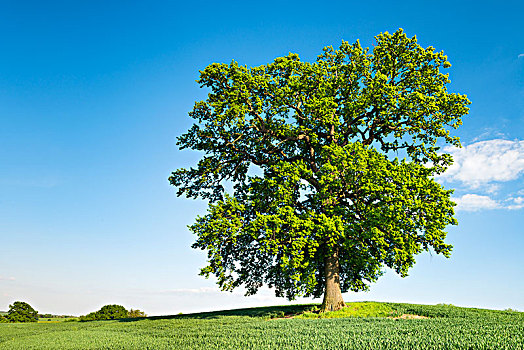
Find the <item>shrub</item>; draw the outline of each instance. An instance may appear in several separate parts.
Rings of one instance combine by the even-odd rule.
[[[96,312],[92,312],[84,316],[80,316],[79,319],[81,321],[92,321],[96,320]]]
[[[143,311],[136,309],[130,309],[128,313],[128,317],[131,318],[136,318],[147,317],[147,316]]]

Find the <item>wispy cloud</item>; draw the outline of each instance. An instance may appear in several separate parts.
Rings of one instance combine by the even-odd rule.
[[[511,210],[516,210],[524,208],[524,197],[515,197],[511,196],[503,201],[499,201],[494,199],[489,196],[474,194],[466,194],[460,197],[452,198],[452,200],[457,204],[456,211],[465,211],[474,212],[482,210],[504,209]]]
[[[524,58],[524,53],[522,53],[518,55],[518,58]]]
[[[5,281],[14,281],[16,280],[15,277],[6,277],[0,276],[0,281],[4,280]]]
[[[488,190],[494,186],[493,182],[502,182],[514,180],[524,173],[524,141],[517,140],[513,141],[500,139],[476,142],[462,148],[448,147],[444,150],[454,155],[454,163],[441,178],[446,181],[457,181],[472,189],[482,188]]]
[[[480,141],[484,141],[494,139],[503,139],[507,138],[507,135],[495,128],[491,127],[485,127],[483,132],[478,135],[474,138],[472,139],[472,143]]]
[[[510,197],[507,201],[508,204],[506,206],[507,209],[514,210],[520,209],[524,208],[524,197]]]

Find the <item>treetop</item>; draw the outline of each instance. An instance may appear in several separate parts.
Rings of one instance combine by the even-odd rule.
[[[191,115],[197,122],[189,131],[178,138],[179,147],[204,151],[206,155],[196,169],[175,172],[170,181],[179,187],[179,194],[183,193],[191,197],[201,196],[212,200],[221,199],[223,190],[219,184],[222,180],[243,181],[250,164],[264,168],[281,161],[291,162],[302,161],[314,172],[322,161],[317,158],[323,146],[332,144],[342,147],[355,141],[393,156],[402,156],[430,167],[434,173],[441,173],[451,164],[451,156],[440,152],[439,142],[460,146],[458,137],[450,135],[450,130],[461,126],[463,115],[467,114],[469,101],[466,96],[448,92],[446,86],[450,82],[448,75],[440,72],[450,66],[446,56],[432,47],[422,48],[415,37],[410,38],[400,29],[392,35],[386,32],[375,36],[376,44],[371,51],[362,47],[358,41],[353,44],[343,41],[339,48],[326,47],[315,62],[303,62],[296,53],[277,58],[271,63],[249,68],[234,61],[228,64],[215,63],[202,70],[198,84],[211,90],[207,99],[196,103]]]

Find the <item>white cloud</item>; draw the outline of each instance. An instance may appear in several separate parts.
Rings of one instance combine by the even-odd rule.
[[[524,208],[524,197],[510,197],[502,202],[495,200],[488,196],[473,194],[466,194],[462,196],[457,198],[451,198],[457,205],[456,209],[459,211],[468,211],[473,212],[483,210],[497,209],[501,209],[516,210]]]
[[[476,189],[481,187],[488,190],[495,188],[491,182],[502,182],[514,180],[524,173],[524,141],[517,140],[513,141],[498,139],[477,142],[461,148],[449,147],[443,149],[454,156],[454,163],[441,177],[447,181],[458,181],[470,188]]]
[[[466,194],[459,198],[451,198],[457,205],[456,209],[463,211],[478,211],[484,209],[496,209],[501,208],[501,205],[496,201],[492,199],[488,196],[484,196],[475,194]]]
[[[15,278],[11,276],[12,277],[6,277],[0,276],[0,281],[4,280],[8,281],[12,281],[16,280]]]
[[[507,200],[508,204],[507,203],[506,208],[512,210],[516,210],[524,208],[524,197],[511,197]]]
[[[518,58],[524,58],[524,53],[520,54],[519,53]]]
[[[507,138],[507,135],[500,131],[494,128],[490,127],[486,127],[483,132],[474,138],[473,138],[471,142],[473,143],[475,142],[488,140],[498,138],[500,139]]]

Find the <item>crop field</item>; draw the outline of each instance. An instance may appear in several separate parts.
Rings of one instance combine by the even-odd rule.
[[[56,323],[60,322],[76,320],[78,318],[70,317],[54,317],[50,318],[44,317],[40,317],[38,320],[39,323]]]
[[[509,349],[524,349],[524,312],[462,308],[446,305],[424,305],[381,303],[350,304],[349,311],[328,317],[314,313],[315,305],[301,305],[245,309],[195,314],[106,321],[17,324],[0,324],[0,349],[229,349]],[[407,319],[399,318],[403,315],[417,315],[425,318]],[[379,314],[383,317],[372,317]]]

